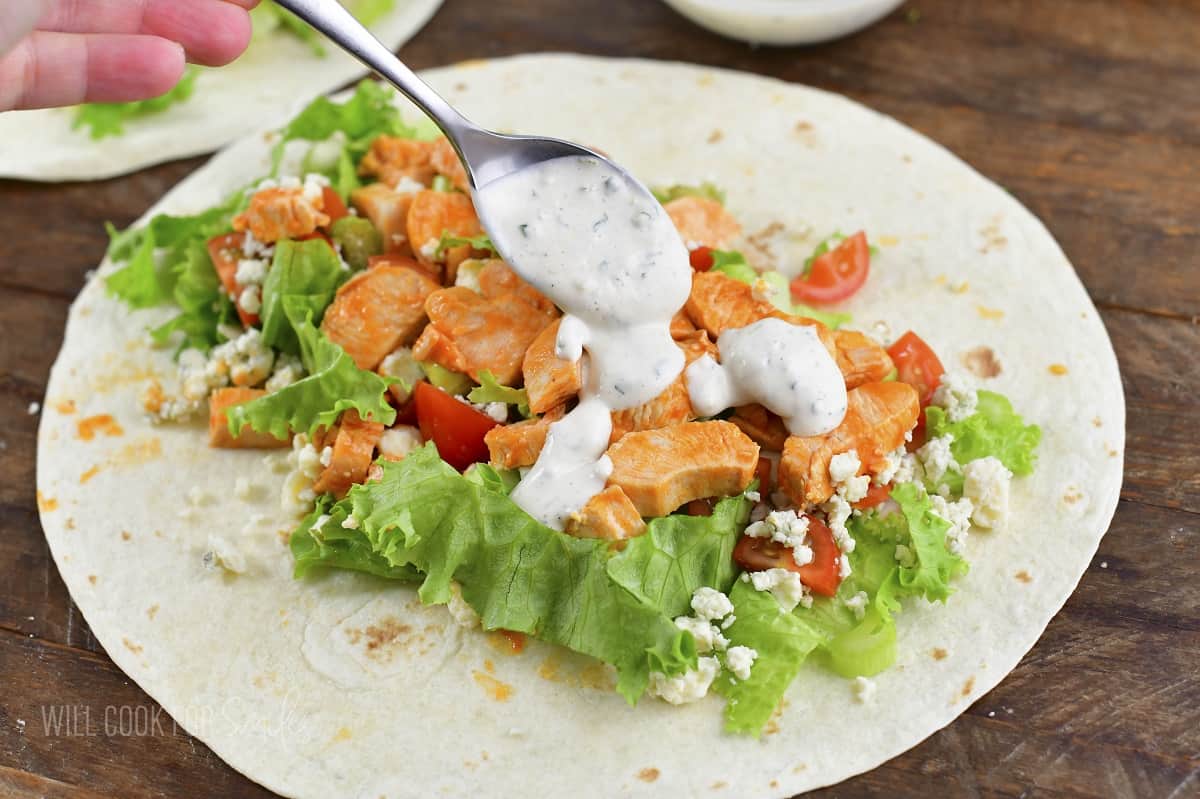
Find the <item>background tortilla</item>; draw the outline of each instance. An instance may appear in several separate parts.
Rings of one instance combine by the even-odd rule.
[[[202,69],[190,99],[163,112],[126,121],[124,134],[93,140],[88,129],[71,130],[75,109],[46,109],[0,113],[0,177],[43,181],[95,180],[126,174],[157,163],[208,153],[254,131],[279,126],[314,97],[337,88],[367,72],[360,62],[327,42],[325,57],[316,55],[309,44],[284,32],[272,32],[254,43],[240,59],[221,69]],[[432,16],[443,0],[396,0],[396,8],[371,27],[372,32],[393,50],[401,48]]]
[[[762,741],[722,735],[719,698],[676,709],[648,699],[634,710],[608,689],[605,671],[537,643],[509,656],[497,637],[460,629],[442,608],[421,608],[410,589],[346,573],[294,582],[277,500],[281,478],[258,453],[209,450],[201,427],[150,426],[137,405],[146,376],[174,373],[168,353],[148,349],[139,330],[171,312],[131,314],[91,281],[73,307],[62,352],[52,372],[39,435],[38,484],[47,539],[70,592],[114,661],[178,720],[234,767],[277,792],[296,797],[445,795],[706,796],[787,796],[871,769],[948,723],[1015,666],[1074,588],[1112,517],[1122,476],[1124,404],[1116,361],[1100,319],[1063,253],[1040,223],[1004,191],[916,132],[841,97],[760,77],[678,64],[543,54],[434,70],[425,77],[474,119],[498,129],[566,136],[603,149],[652,185],[711,179],[727,191],[729,208],[745,224],[751,261],[794,267],[830,231],[866,228],[881,249],[871,279],[849,307],[863,330],[882,320],[896,336],[912,325],[954,369],[966,351],[990,346],[1003,371],[982,385],[1005,393],[1044,433],[1037,472],[1015,483],[1008,531],[972,534],[968,548],[971,570],[945,608],[911,603],[898,618],[900,661],[878,678],[874,702],[857,703],[848,681],[806,666]],[[266,167],[270,141],[256,135],[230,148],[178,186],[151,212],[203,210]],[[232,578],[202,565],[213,535],[236,547],[247,560],[246,574]],[[123,434],[80,439],[79,420],[111,413]],[[238,475],[262,486],[259,501],[233,498]],[[73,415],[55,411],[67,399],[78,405]],[[1067,375],[1051,374],[1051,364],[1069,364]]]

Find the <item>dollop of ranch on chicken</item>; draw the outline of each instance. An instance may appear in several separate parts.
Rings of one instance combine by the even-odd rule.
[[[606,454],[612,429],[611,413],[652,401],[676,379],[684,368],[684,356],[670,334],[670,321],[686,302],[693,283],[688,251],[664,209],[644,186],[602,159],[570,156],[535,164],[486,185],[479,191],[483,222],[499,251],[521,277],[557,304],[565,312],[556,341],[556,355],[572,362],[583,359],[583,385],[578,406],[550,427],[541,455],[511,494],[514,501],[536,519],[556,529],[605,487],[613,466]],[[732,398],[786,411],[789,424],[813,434],[833,428],[845,410],[845,389],[835,362],[814,337],[819,353],[807,342],[803,328],[774,319],[795,334],[758,323],[748,326],[740,339],[729,331],[720,338],[723,362],[727,345],[738,364],[725,372],[714,361],[691,390],[705,400],[708,415],[724,409],[713,404]],[[756,345],[767,346],[770,357],[751,358],[744,352]],[[786,347],[799,344],[795,365],[789,362]],[[793,389],[801,399],[789,401],[783,395]]]

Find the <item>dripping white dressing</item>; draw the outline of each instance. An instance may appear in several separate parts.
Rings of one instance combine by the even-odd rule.
[[[611,432],[611,411],[638,406],[657,397],[682,371],[685,357],[670,336],[670,321],[689,296],[692,275],[687,252],[669,217],[647,189],[606,162],[587,157],[563,157],[522,169],[482,188],[479,206],[486,210],[485,225],[500,252],[518,274],[565,311],[556,342],[557,355],[571,361],[584,359],[584,383],[579,405],[549,429],[545,445],[537,461],[511,494],[514,501],[539,521],[561,531],[569,517],[603,489],[613,466],[605,454]]]
[[[801,436],[821,435],[834,429],[843,420],[847,407],[847,394],[843,376],[813,326],[793,324],[781,319],[767,318],[741,328],[726,330],[717,340],[721,363],[705,355],[688,366],[686,377],[689,394],[694,410],[701,415],[714,415],[732,406],[759,403],[782,418],[790,434]]]

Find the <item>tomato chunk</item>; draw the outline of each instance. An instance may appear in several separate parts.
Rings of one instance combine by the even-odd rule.
[[[325,186],[322,191],[323,207],[324,213],[328,216],[330,221],[326,227],[332,226],[334,222],[348,215],[348,209],[338,192],[329,186]]]
[[[945,370],[937,355],[921,338],[911,331],[907,331],[887,350],[897,369],[897,379],[912,386],[917,389],[922,411],[913,432],[910,448],[918,447],[924,442],[926,425],[924,408],[928,406]]]
[[[813,561],[803,566],[798,566],[794,559],[792,550],[780,543],[763,538],[757,538],[743,535],[736,544],[733,554],[734,559],[745,571],[761,571],[773,568],[781,568],[798,573],[801,581],[815,594],[823,596],[834,596],[841,581],[838,559],[840,552],[829,528],[819,520],[809,515],[808,540],[813,552]]]
[[[714,263],[712,248],[704,245],[690,251],[689,257],[691,267],[698,272],[707,272],[713,267]]]
[[[790,285],[792,298],[797,302],[815,305],[832,303],[847,299],[860,289],[869,275],[870,249],[865,233],[861,231],[839,242],[838,246],[813,260],[807,274],[794,279]]]
[[[418,425],[424,440],[433,440],[441,458],[461,472],[473,463],[488,461],[489,452],[484,439],[485,434],[499,424],[490,417],[426,382],[422,381],[415,386],[414,397]]]
[[[884,485],[872,485],[865,496],[857,502],[853,503],[853,508],[861,510],[873,508],[885,502],[890,496],[892,485],[893,484],[889,483]]]

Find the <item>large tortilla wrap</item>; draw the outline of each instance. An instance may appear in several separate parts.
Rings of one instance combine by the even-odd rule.
[[[86,128],[71,130],[75,109],[44,109],[0,114],[0,177],[44,181],[95,180],[130,173],[154,164],[210,152],[251,132],[279,125],[311,99],[339,87],[367,71],[362,64],[336,46],[326,43],[324,57],[314,53],[310,45],[285,32],[272,32],[254,42],[242,57],[226,67],[201,71],[191,98],[160,113],[126,121],[124,134],[93,140]],[[395,9],[370,27],[373,33],[393,50],[400,48],[429,20],[443,0],[397,0]]]
[[[136,399],[145,376],[172,372],[169,353],[148,350],[139,331],[159,316],[129,313],[92,280],[72,308],[63,350],[52,372],[39,439],[38,478],[46,536],[72,595],[115,663],[238,771],[284,795],[300,797],[501,796],[701,796],[778,797],[833,783],[882,763],[950,722],[1015,666],[1077,584],[1112,516],[1122,475],[1124,407],[1116,360],[1099,317],[1067,260],[1043,225],[1006,193],[928,139],[842,97],[758,77],[674,64],[543,54],[434,70],[425,77],[475,120],[498,129],[566,136],[604,149],[652,185],[710,179],[728,191],[728,205],[752,234],[751,257],[794,265],[830,230],[867,229],[882,249],[865,290],[850,304],[858,327],[886,321],[895,335],[914,326],[954,368],[968,349],[991,347],[1003,371],[982,385],[1002,392],[1045,432],[1036,474],[1015,482],[1007,531],[972,534],[967,552],[972,568],[945,607],[911,602],[899,617],[899,662],[877,678],[874,701],[857,703],[849,682],[807,665],[762,741],[722,734],[719,699],[678,708],[647,698],[635,709],[609,690],[604,670],[536,643],[513,656],[491,635],[459,628],[442,607],[422,608],[411,589],[349,574],[293,581],[277,498],[281,480],[258,452],[209,450],[201,427],[150,426]],[[154,212],[202,210],[266,167],[269,143],[256,135],[229,148],[167,195]],[[237,549],[247,562],[240,577],[204,568],[215,535]],[[124,434],[80,440],[80,417],[112,414]],[[238,476],[265,486],[261,501],[234,498]],[[74,414],[55,410],[65,400],[75,401]]]

